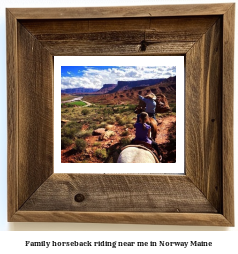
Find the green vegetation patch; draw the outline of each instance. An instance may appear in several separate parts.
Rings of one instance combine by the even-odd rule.
[[[61,140],[61,149],[65,149],[66,148],[72,144],[72,140],[71,139],[66,137],[62,137]]]
[[[97,149],[95,153],[95,154],[97,157],[98,158],[104,160],[107,158],[107,152],[105,148],[101,149]]]
[[[107,122],[101,122],[98,127],[101,128],[105,128],[107,126]]]
[[[73,101],[75,102],[63,103],[62,102],[61,107],[72,107],[76,105],[77,106],[84,106],[87,104],[85,102],[81,101]]]
[[[176,103],[170,103],[169,105],[173,113],[174,111],[176,114]]]
[[[131,122],[131,118],[127,116],[127,117],[120,118],[118,121],[118,124],[121,126],[128,124],[132,123]]]
[[[121,135],[122,136],[128,136],[129,135],[129,131],[126,130],[122,132]]]
[[[77,133],[80,129],[81,131],[82,125],[81,123],[74,122],[70,122],[66,124],[65,124],[61,130],[61,135],[62,137],[66,137],[72,139],[73,139],[76,133]]]
[[[122,138],[120,141],[120,142],[122,145],[122,147],[129,145],[131,143],[131,139],[129,138]]]
[[[96,142],[92,145],[95,146],[101,146],[101,143],[100,142]]]
[[[90,112],[90,110],[88,109],[83,109],[81,112],[82,115],[88,115]]]
[[[85,150],[87,145],[86,141],[82,139],[77,139],[75,142],[75,149],[79,152],[81,152]]]
[[[91,136],[92,136],[92,134],[93,130],[91,129],[87,129],[89,130],[80,131],[74,135],[78,138],[85,138]]]

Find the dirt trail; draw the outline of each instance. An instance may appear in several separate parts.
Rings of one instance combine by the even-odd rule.
[[[167,116],[162,119],[162,123],[160,125],[159,123],[157,137],[155,141],[159,144],[162,144],[168,142],[169,134],[169,129],[172,125],[172,124],[176,122],[176,116]]]

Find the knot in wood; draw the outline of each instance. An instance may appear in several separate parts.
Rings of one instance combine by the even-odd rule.
[[[85,198],[83,194],[79,194],[75,195],[75,196],[74,198],[76,202],[82,202]]]
[[[147,46],[147,42],[144,40],[142,40],[141,43],[140,50],[142,51],[146,51]]]

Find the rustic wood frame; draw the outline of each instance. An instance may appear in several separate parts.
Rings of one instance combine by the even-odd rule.
[[[57,8],[47,9],[37,8],[19,9],[11,8],[6,10],[7,32],[7,72],[8,102],[8,220],[12,222],[33,222],[37,221],[123,223],[161,224],[166,225],[195,225],[234,226],[233,153],[233,83],[234,61],[234,31],[235,3],[227,4],[148,6],[88,8]],[[149,175],[53,174],[53,57],[57,55],[184,55],[186,59],[186,140],[185,144],[186,156],[185,161],[186,175]],[[84,202],[75,202],[75,195],[82,194],[77,201]]]

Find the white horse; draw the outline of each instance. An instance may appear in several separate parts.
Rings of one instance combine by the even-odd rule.
[[[159,163],[158,159],[157,158],[148,148],[138,145],[131,145],[127,146],[123,149],[118,158],[117,163]]]

